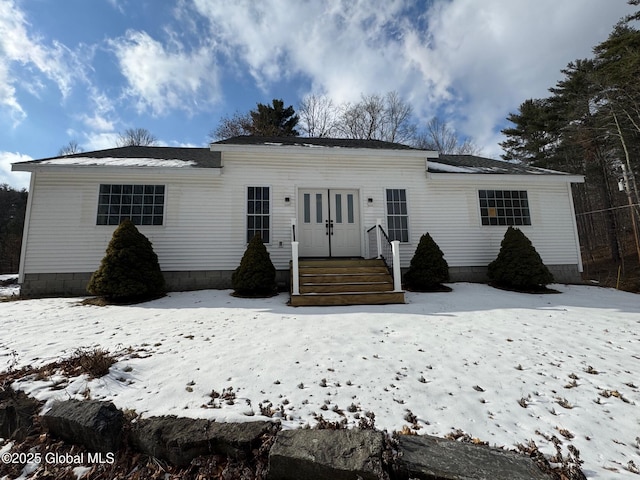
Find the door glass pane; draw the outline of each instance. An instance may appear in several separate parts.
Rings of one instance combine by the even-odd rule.
[[[335,217],[336,223],[342,223],[342,198],[341,194],[336,194],[335,197],[335,208],[336,206]]]
[[[354,205],[353,200],[354,202],[353,194],[348,194],[347,197],[347,211],[348,223],[353,225],[354,221]]]
[[[310,223],[310,194],[306,193],[304,195],[303,205],[304,211],[303,215],[304,217],[303,222],[306,223]]]
[[[322,216],[323,218],[322,209],[322,194],[316,194],[316,222],[318,223],[322,223]]]

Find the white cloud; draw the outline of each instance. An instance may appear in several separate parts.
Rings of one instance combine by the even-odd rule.
[[[561,76],[560,70],[573,60],[590,56],[592,48],[606,37],[617,20],[631,10],[622,2],[602,2],[598,0],[569,1],[541,0],[534,2],[516,2],[505,0],[484,0],[481,5],[471,0],[437,3],[430,13],[431,54],[436,66],[447,71],[445,85],[457,101],[455,107],[460,126],[480,143],[491,146],[489,153],[499,155],[498,142],[501,136],[494,129],[526,99],[547,96],[549,90]]]
[[[139,113],[148,110],[157,115],[165,114],[170,109],[184,110],[190,112],[199,109],[198,100],[202,94],[206,104],[215,101],[218,96],[218,81],[213,46],[209,44],[200,45],[189,52],[176,38],[171,38],[170,45],[164,45],[145,32],[129,30],[125,37],[110,41],[117,57],[123,74],[128,82],[128,94],[137,100],[137,106]]]
[[[26,172],[11,172],[11,164],[16,162],[33,160],[30,156],[24,154],[0,151],[0,184],[7,184],[17,189],[28,189],[29,185],[30,173]]]
[[[115,107],[112,101],[105,93],[101,92],[95,87],[89,87],[89,102],[93,104],[93,114],[82,114],[80,117],[83,123],[93,131],[98,132],[113,132],[115,124],[118,120]]]
[[[408,0],[333,1],[327,2],[268,0],[257,2],[243,0],[228,4],[206,0],[194,0],[193,4],[198,13],[210,21],[210,34],[216,38],[230,60],[241,63],[264,91],[295,74],[307,77],[314,91],[325,92],[336,101],[355,100],[363,93],[382,93],[394,89],[414,105],[417,114],[426,120],[437,111],[449,113],[461,134],[473,136],[481,145],[490,144],[490,154],[497,154],[497,126],[527,98],[543,95],[560,78],[560,71],[569,61],[589,55],[592,47],[607,36],[615,22],[631,9],[623,2],[603,2],[599,0],[541,0],[534,2],[514,2],[510,0],[471,0],[435,1],[427,11]]]
[[[9,111],[15,122],[23,119],[26,115],[17,98],[16,89],[18,78],[13,78],[12,67],[21,66],[29,69],[30,75],[23,75],[19,82],[20,87],[36,95],[44,88],[43,78],[55,83],[64,98],[68,96],[75,81],[79,78],[84,78],[84,69],[79,58],[76,54],[60,43],[55,41],[50,45],[45,45],[41,39],[29,34],[30,26],[24,14],[18,7],[13,0],[3,0],[0,5],[0,105],[4,105]]]
[[[0,61],[0,112],[3,106],[8,110],[12,125],[17,126],[27,115],[17,100],[15,88],[10,80],[10,77],[7,65],[3,63],[1,58]]]
[[[405,31],[405,21],[400,13],[405,4],[401,1],[356,2],[345,0],[331,2],[290,2],[283,0],[255,2],[247,0],[224,5],[206,0],[195,0],[194,5],[198,12],[210,21],[210,33],[226,46],[228,57],[232,60],[239,59],[246,64],[256,83],[266,91],[271,85],[294,75],[307,76],[317,91],[326,91],[335,101],[357,100],[361,93],[382,92],[400,88],[413,74],[402,61],[402,42],[396,38],[390,38],[388,31]]]
[[[118,137],[118,133],[114,132],[90,132],[88,133],[84,133],[84,140],[80,142],[84,151],[90,151],[114,148],[117,144]]]

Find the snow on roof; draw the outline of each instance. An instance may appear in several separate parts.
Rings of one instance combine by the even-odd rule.
[[[81,157],[69,157],[65,158],[58,158],[40,161],[40,165],[46,165],[75,166],[79,165],[86,166],[116,166],[139,167],[162,167],[179,168],[195,166],[196,162],[177,159],[132,158],[123,158],[105,157],[101,158]]]
[[[462,167],[445,164],[437,162],[429,161],[428,166],[429,171],[435,172],[450,173],[478,173],[479,170],[468,167]]]
[[[541,168],[535,167],[521,163],[493,159],[472,155],[459,155],[441,154],[436,161],[429,160],[427,164],[428,171],[432,173],[451,173],[482,174],[500,174],[533,175],[568,175],[567,173]]]

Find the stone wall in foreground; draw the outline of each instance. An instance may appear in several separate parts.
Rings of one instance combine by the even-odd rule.
[[[95,455],[89,458],[109,461],[123,454],[142,453],[157,462],[164,462],[188,470],[196,468],[208,457],[215,455],[255,464],[255,456],[268,457],[266,468],[254,477],[270,480],[357,480],[406,480],[410,479],[453,480],[491,479],[496,480],[547,480],[552,478],[541,471],[532,458],[511,452],[424,435],[400,435],[394,440],[382,431],[353,429],[325,430],[311,429],[283,430],[277,421],[251,421],[240,423],[220,423],[202,419],[170,417],[151,417],[130,422],[111,402],[70,400],[56,403],[46,412],[38,417],[39,402],[7,389],[0,394],[0,435],[20,441],[28,435],[42,438],[42,429],[52,437],[70,444],[80,445]],[[66,458],[81,458],[81,453]]]

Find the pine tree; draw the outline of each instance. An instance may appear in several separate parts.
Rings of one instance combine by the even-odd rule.
[[[250,112],[250,116],[252,120],[250,131],[252,135],[261,136],[297,136],[298,132],[295,128],[299,120],[292,106],[285,108],[283,100],[273,99],[271,105],[266,105],[258,103],[256,109]]]
[[[427,232],[421,238],[410,264],[410,266],[404,277],[405,282],[408,288],[418,291],[431,291],[439,289],[440,284],[449,280],[449,271],[448,264],[444,257],[443,253],[437,244]]]
[[[273,294],[277,291],[276,276],[276,270],[271,260],[268,252],[263,243],[260,235],[256,234],[249,243],[241,261],[240,266],[232,273],[232,285],[235,293],[241,296],[268,296]]]
[[[549,270],[544,264],[540,256],[531,242],[522,231],[516,228],[509,227],[504,236],[498,256],[488,267],[488,277],[498,285],[519,290],[526,290],[535,289],[553,282],[553,276]]]
[[[165,292],[165,281],[159,265],[158,258],[154,252],[150,241],[136,227],[130,220],[126,219],[116,228],[99,267],[92,276],[86,289],[92,294],[102,296],[114,301],[126,301],[149,298],[160,296]]]

